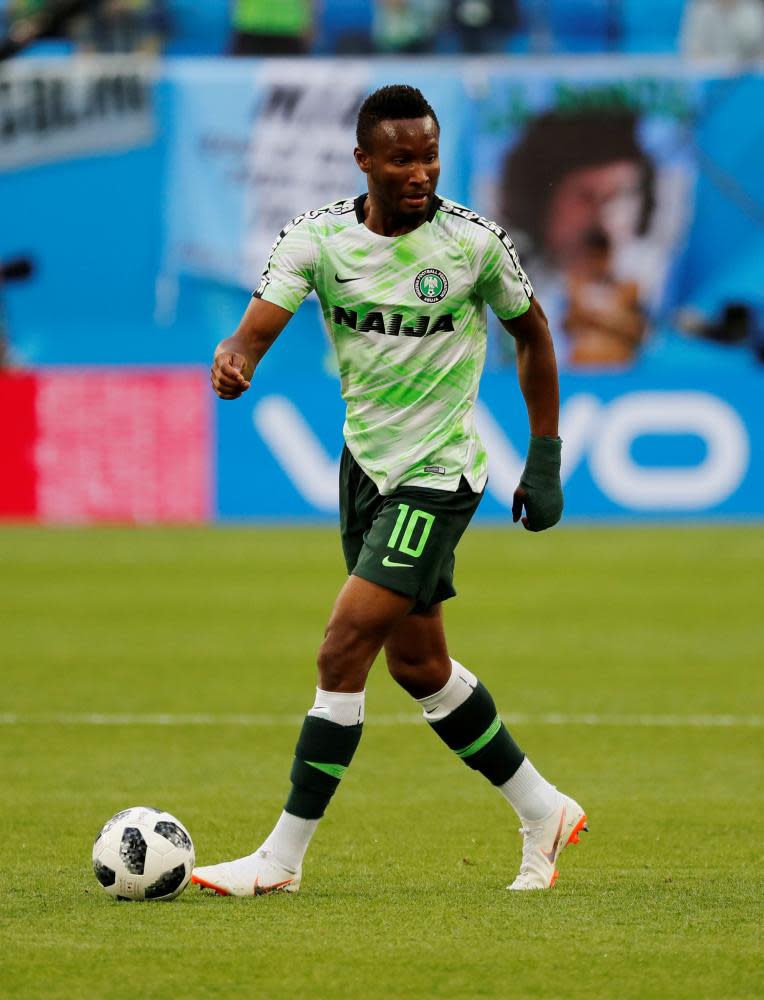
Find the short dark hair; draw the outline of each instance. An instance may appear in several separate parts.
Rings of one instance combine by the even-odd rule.
[[[396,84],[382,87],[370,94],[361,105],[358,115],[356,132],[358,147],[369,150],[374,129],[381,121],[431,117],[439,131],[440,127],[436,113],[418,88],[407,85]]]

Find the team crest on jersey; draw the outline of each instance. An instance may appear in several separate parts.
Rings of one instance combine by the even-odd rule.
[[[419,272],[414,279],[414,289],[416,294],[422,301],[432,304],[440,301],[446,296],[448,289],[448,280],[443,272],[434,268],[428,268]]]

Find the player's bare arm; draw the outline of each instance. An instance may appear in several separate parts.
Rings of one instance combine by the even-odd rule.
[[[527,311],[520,316],[503,322],[503,326],[516,340],[518,380],[527,406],[531,435],[557,437],[559,417],[559,387],[556,361],[552,339],[545,314],[538,301],[534,296]]]
[[[531,435],[527,463],[513,499],[513,522],[521,520],[526,529],[534,531],[545,530],[558,522],[562,514],[563,500],[560,478],[560,455],[561,443],[558,436],[559,414],[559,383],[552,339],[543,309],[534,296],[527,311],[519,317],[503,322],[503,326],[516,339],[518,378],[527,408]]]
[[[235,333],[217,345],[211,370],[211,382],[215,392],[222,399],[229,400],[238,398],[249,388],[252,376],[260,361],[289,321],[293,313],[260,298],[252,298]]]

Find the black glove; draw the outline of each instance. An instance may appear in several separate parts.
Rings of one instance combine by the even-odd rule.
[[[522,518],[522,522],[526,529],[533,531],[542,531],[554,525],[561,519],[564,503],[560,477],[561,449],[562,442],[559,437],[537,436],[531,435],[526,463],[519,485],[514,495],[512,511],[514,523],[520,520],[524,505],[526,513]]]

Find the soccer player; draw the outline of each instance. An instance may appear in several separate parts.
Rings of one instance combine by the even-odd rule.
[[[236,399],[249,389],[257,365],[309,292],[316,289],[336,352],[347,414],[340,470],[340,528],[349,576],[335,603],[318,656],[318,689],[297,741],[287,802],[273,830],[253,855],[194,870],[193,881],[227,896],[299,890],[304,856],[315,829],[352,760],[363,730],[365,678],[382,648],[392,677],[419,703],[431,728],[456,755],[494,784],[521,817],[522,863],[510,890],[548,889],[555,883],[557,856],[587,826],[583,809],[542,777],[509,734],[487,689],[469,669],[448,655],[441,604],[453,595],[454,548],[480,503],[487,479],[487,456],[475,429],[474,407],[486,351],[486,303],[516,340],[520,386],[526,402],[531,432],[526,466],[513,500],[513,520],[535,532],[556,524],[564,507],[560,480],[559,395],[555,358],[547,322],[506,231],[469,210],[437,196],[440,128],[436,114],[418,89],[400,85],[381,88],[366,99],[358,115],[355,160],[368,181],[368,193],[296,217],[278,236],[259,285],[236,333],[216,347],[211,382],[220,399]]]

